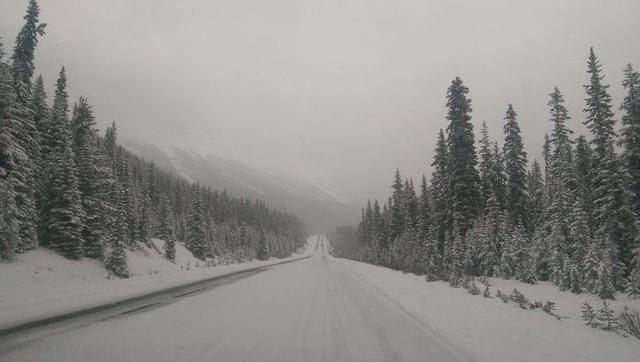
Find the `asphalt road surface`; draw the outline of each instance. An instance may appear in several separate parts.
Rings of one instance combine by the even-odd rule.
[[[40,324],[0,337],[0,361],[272,361],[459,361],[465,358],[430,330],[428,326],[412,317],[360,276],[350,271],[328,254],[326,240],[320,237],[314,254],[309,258],[216,279],[200,285],[193,285],[156,296],[98,310],[64,320]]]

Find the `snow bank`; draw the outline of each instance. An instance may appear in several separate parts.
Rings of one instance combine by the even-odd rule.
[[[131,278],[127,279],[109,279],[107,271],[100,262],[90,259],[75,261],[66,259],[46,248],[39,248],[20,256],[15,263],[0,263],[0,329],[55,315],[63,314],[125,299],[200,280],[309,255],[315,246],[318,237],[309,237],[306,247],[288,258],[249,262],[209,267],[192,256],[182,243],[176,243],[176,260],[173,264],[162,255],[163,240],[153,239],[156,248],[144,246],[135,251],[127,251]]]
[[[505,304],[497,298],[490,299],[471,295],[461,288],[455,289],[443,282],[426,282],[424,277],[400,272],[377,266],[341,259],[334,259],[395,301],[394,306],[470,355],[476,356],[483,361],[640,361],[640,340],[633,337],[626,338],[611,332],[586,327],[579,318],[581,305],[586,298],[598,309],[601,304],[596,296],[588,295],[577,295],[560,291],[549,283],[530,285],[514,281],[493,279],[492,296],[498,288],[508,293],[515,287],[529,299],[550,300],[557,303],[557,313],[568,318],[561,321],[538,310],[523,310],[513,303]],[[640,310],[640,301],[621,296],[611,305],[619,310],[624,304]]]

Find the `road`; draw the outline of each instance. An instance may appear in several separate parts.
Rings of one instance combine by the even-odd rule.
[[[206,288],[162,297],[157,300],[124,306],[118,311],[101,311],[64,322],[43,326],[0,338],[0,361],[269,361],[456,361],[465,359],[424,324],[399,308],[391,299],[328,254],[326,240],[321,237],[311,258],[272,267],[253,273],[222,278]]]

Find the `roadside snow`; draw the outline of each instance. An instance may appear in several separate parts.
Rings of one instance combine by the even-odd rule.
[[[483,361],[640,361],[640,340],[585,326],[580,319],[580,306],[587,298],[597,310],[601,305],[599,299],[591,295],[577,295],[560,291],[554,286],[548,283],[533,285],[507,280],[493,279],[492,296],[498,288],[509,294],[515,286],[530,300],[550,300],[557,303],[557,314],[568,317],[560,321],[538,310],[523,310],[513,303],[505,304],[497,298],[484,298],[480,295],[472,296],[462,288],[454,289],[444,282],[426,282],[424,277],[408,274],[377,266],[337,258],[333,259],[390,298],[394,307],[419,321],[462,351],[466,351]],[[639,310],[640,301],[620,296],[612,305],[617,310],[626,305]]]
[[[154,238],[153,242],[157,249],[144,246],[135,251],[127,251],[129,268],[132,275],[130,279],[109,279],[107,271],[99,261],[88,259],[73,261],[66,259],[46,248],[39,248],[20,256],[15,263],[0,263],[0,330],[30,321],[101,305],[208,278],[304,256],[310,255],[318,238],[314,236],[309,238],[304,248],[288,258],[207,267],[204,262],[198,260],[185,248],[183,243],[176,243],[176,263],[170,263],[162,254],[163,241]]]

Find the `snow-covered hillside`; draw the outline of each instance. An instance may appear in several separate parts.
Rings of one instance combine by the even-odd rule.
[[[35,250],[19,256],[17,262],[0,264],[0,329],[28,321],[107,303],[194,281],[241,270],[307,255],[314,246],[316,238],[309,238],[307,246],[289,258],[264,261],[254,261],[227,265],[209,266],[197,259],[185,248],[183,243],[176,243],[176,252],[175,263],[168,261],[162,254],[163,240],[152,239],[156,248],[140,245],[137,251],[127,250],[128,263],[132,276],[128,279],[111,279],[103,264],[96,260],[85,258],[78,261],[69,260],[48,249],[40,247]]]

